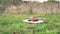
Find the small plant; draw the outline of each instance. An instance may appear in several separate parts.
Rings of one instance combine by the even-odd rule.
[[[9,34],[9,32],[4,32],[1,34]]]
[[[60,34],[60,32],[57,32],[57,34]]]
[[[33,14],[32,8],[30,6],[29,10],[29,14]]]

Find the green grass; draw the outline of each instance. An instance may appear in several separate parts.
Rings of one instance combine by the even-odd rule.
[[[1,16],[0,17],[0,31],[2,34],[6,34],[7,32],[11,34],[13,33],[11,32],[16,32],[18,34],[33,34],[33,30],[34,28],[35,34],[60,34],[60,14],[53,14],[43,15],[42,17],[46,18],[45,22],[44,23],[34,24],[29,24],[25,22],[23,22],[23,19],[28,18],[32,15],[23,15],[11,14],[5,14]],[[37,14],[31,16],[38,17],[42,15],[35,15]]]

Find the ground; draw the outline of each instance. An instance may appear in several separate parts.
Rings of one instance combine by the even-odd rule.
[[[54,14],[42,15],[43,16],[42,17],[46,18],[44,23],[35,24],[31,24],[24,22],[23,23],[23,19],[28,18],[31,16],[29,15],[23,15],[11,14],[4,14],[0,16],[0,34],[14,34],[12,33],[16,34],[14,33],[19,34],[60,34],[60,14]],[[36,14],[32,16],[37,17],[41,16],[39,13],[37,16]]]

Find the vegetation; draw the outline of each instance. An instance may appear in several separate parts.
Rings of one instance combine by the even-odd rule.
[[[15,32],[17,34],[26,34],[30,33],[30,34],[34,33],[35,31],[35,34],[55,34],[60,33],[60,15],[59,17],[60,14],[56,14],[58,15],[54,14],[45,15],[42,17],[46,18],[46,21],[44,23],[36,24],[31,24],[24,22],[23,21],[24,18],[29,18],[31,16],[29,15],[19,15],[15,14],[17,15],[9,14],[5,14],[1,16],[0,17],[0,32],[4,33],[3,34],[8,32],[9,33],[11,34]],[[41,15],[34,15],[32,16],[38,17]],[[30,29],[31,27],[31,31]],[[34,32],[33,31],[34,28]]]
[[[12,13],[5,13],[5,9],[9,5],[10,6],[10,5],[13,5],[17,7],[17,10],[18,10],[18,5],[20,5],[22,3],[22,0],[0,0],[0,34],[60,34],[60,14],[57,13],[56,14],[43,14],[41,13],[41,14],[37,14],[37,13],[35,13],[33,14],[32,8],[30,7],[30,10],[28,11],[28,9],[26,10],[27,11],[29,12],[29,14],[26,13],[26,12],[23,12],[27,14],[19,14],[19,11],[17,11],[18,12],[18,14],[12,14]],[[40,17],[40,16],[45,18],[45,22],[42,23],[39,23],[39,24],[29,24],[29,23],[23,22],[23,19],[25,19],[25,18],[29,18],[31,15],[35,17]],[[54,1],[54,0],[49,0],[49,1]],[[27,3],[26,1],[25,3]],[[53,11],[51,11],[52,13]],[[38,4],[38,5],[40,5]],[[35,2],[34,2],[35,3]],[[52,9],[52,8],[51,8]],[[3,14],[2,13],[3,13]],[[2,15],[1,15],[2,14]]]

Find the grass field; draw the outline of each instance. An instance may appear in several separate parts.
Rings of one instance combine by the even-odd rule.
[[[23,22],[23,19],[28,18],[31,16],[29,15],[23,15],[11,14],[3,14],[5,15],[1,15],[0,18],[0,34],[60,34],[60,14],[53,14],[43,15],[41,16],[45,18],[46,18],[44,23],[34,24],[29,24],[25,22]],[[32,15],[35,17],[38,17],[42,15]]]

